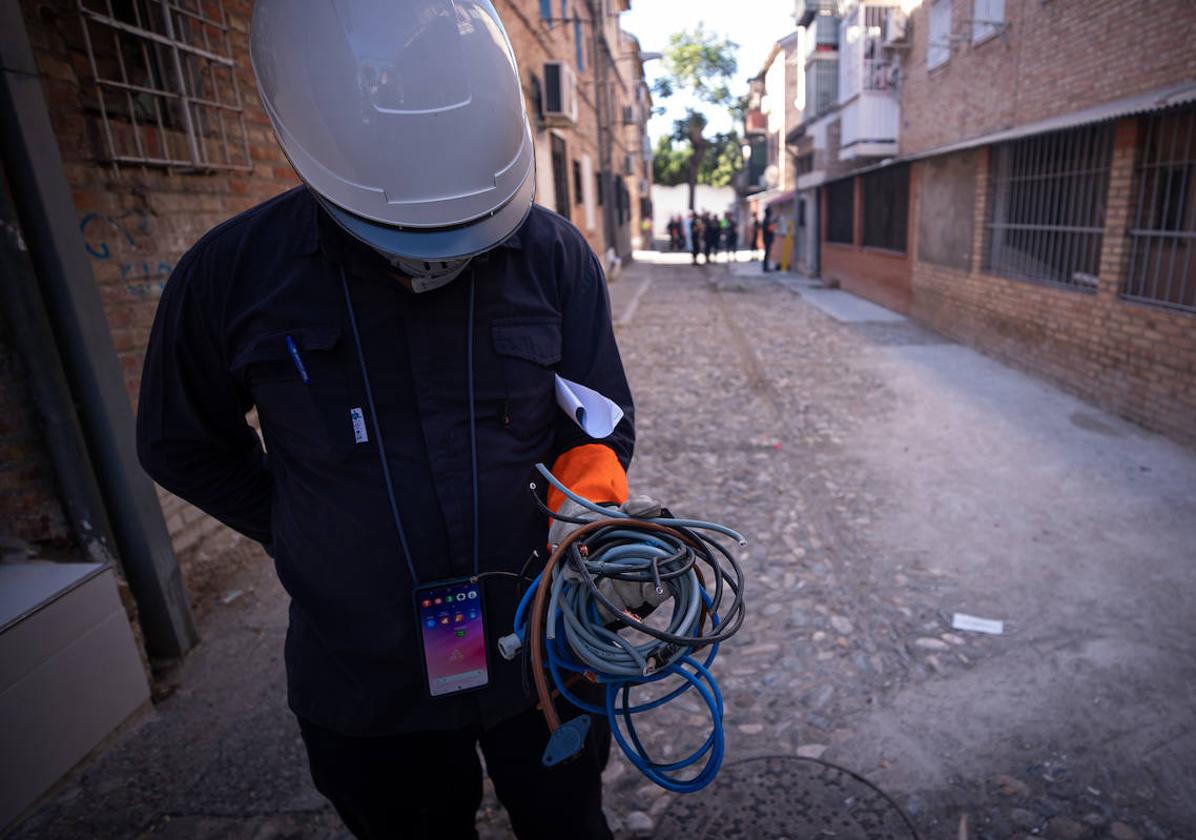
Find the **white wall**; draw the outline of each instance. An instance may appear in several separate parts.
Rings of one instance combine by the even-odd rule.
[[[667,226],[670,217],[678,214],[685,216],[688,212],[688,185],[669,187],[654,184],[651,188],[651,197],[653,205],[653,231],[655,239],[668,239]],[[700,213],[704,210],[721,215],[735,204],[736,196],[734,189],[730,187],[714,187],[700,184],[696,186],[695,199],[695,211]]]

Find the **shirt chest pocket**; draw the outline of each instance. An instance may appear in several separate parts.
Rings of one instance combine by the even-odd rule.
[[[561,359],[562,351],[561,323],[559,319],[508,318],[494,321],[491,328],[493,349],[501,369],[505,395],[503,418],[505,424],[519,428],[540,428],[553,422],[555,406],[555,370]]]
[[[233,367],[243,378],[253,394],[268,452],[278,452],[302,460],[340,461],[352,454],[357,443],[367,437],[364,415],[359,402],[352,399],[353,370],[343,362],[340,328],[335,326],[297,327],[285,333],[263,336],[236,356]]]

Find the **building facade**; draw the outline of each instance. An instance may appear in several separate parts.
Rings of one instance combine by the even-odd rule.
[[[1127,49],[1124,4],[1075,0],[1017,4],[994,0],[929,0],[887,7],[884,23],[870,23],[869,4],[840,6],[840,62],[853,43],[883,65],[885,84],[895,84],[883,109],[873,109],[874,130],[859,131],[867,117],[849,125],[845,108],[839,112],[839,160],[864,164],[854,175],[828,172],[819,190],[821,275],[845,288],[909,315],[937,330],[1048,379],[1101,406],[1188,443],[1196,442],[1196,181],[1196,8],[1180,0],[1152,0],[1133,7],[1134,37],[1149,50]]]
[[[195,641],[191,612],[212,604],[226,574],[259,548],[189,505],[153,486],[140,471],[132,445],[132,424],[144,351],[162,289],[181,255],[214,225],[299,183],[276,143],[258,96],[249,60],[250,0],[123,0],[23,0],[3,5],[0,72],[7,89],[3,218],[5,273],[0,325],[0,540],[4,556],[109,563],[140,642],[153,658],[180,657]],[[637,43],[618,24],[630,0],[494,0],[516,53],[533,130],[537,164],[537,201],[571,219],[610,269],[630,256],[648,200],[650,174],[645,129],[651,106]],[[30,327],[31,306],[52,321],[39,331]],[[9,274],[29,280],[23,299]],[[62,288],[60,298],[40,289]],[[63,439],[78,450],[64,454]]]

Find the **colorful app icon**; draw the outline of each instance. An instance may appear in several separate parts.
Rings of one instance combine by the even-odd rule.
[[[467,611],[467,616],[469,620],[474,620],[477,618],[478,614],[476,610],[471,609]]]
[[[435,605],[439,605],[442,603],[442,599],[438,597],[434,599],[434,601]]]
[[[432,605],[432,601],[429,599],[423,599],[421,603],[421,607],[427,608]]]
[[[463,629],[459,629],[455,631],[456,637],[461,638],[465,637],[467,631]]]
[[[468,598],[472,600],[472,599],[476,599],[478,597],[478,593],[476,591],[472,590],[468,592]]]
[[[449,620],[448,616],[442,616],[440,619],[440,623],[441,625],[445,625],[449,624]]]
[[[463,613],[457,613],[454,618],[454,622],[457,623],[464,621],[465,617]]]
[[[436,625],[436,620],[433,618],[429,618],[425,620],[425,626],[429,628],[434,628]]]

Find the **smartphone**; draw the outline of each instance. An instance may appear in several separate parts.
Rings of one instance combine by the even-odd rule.
[[[489,683],[482,589],[480,583],[464,578],[420,585],[414,592],[416,615],[421,634],[427,689],[432,698],[483,688]]]

